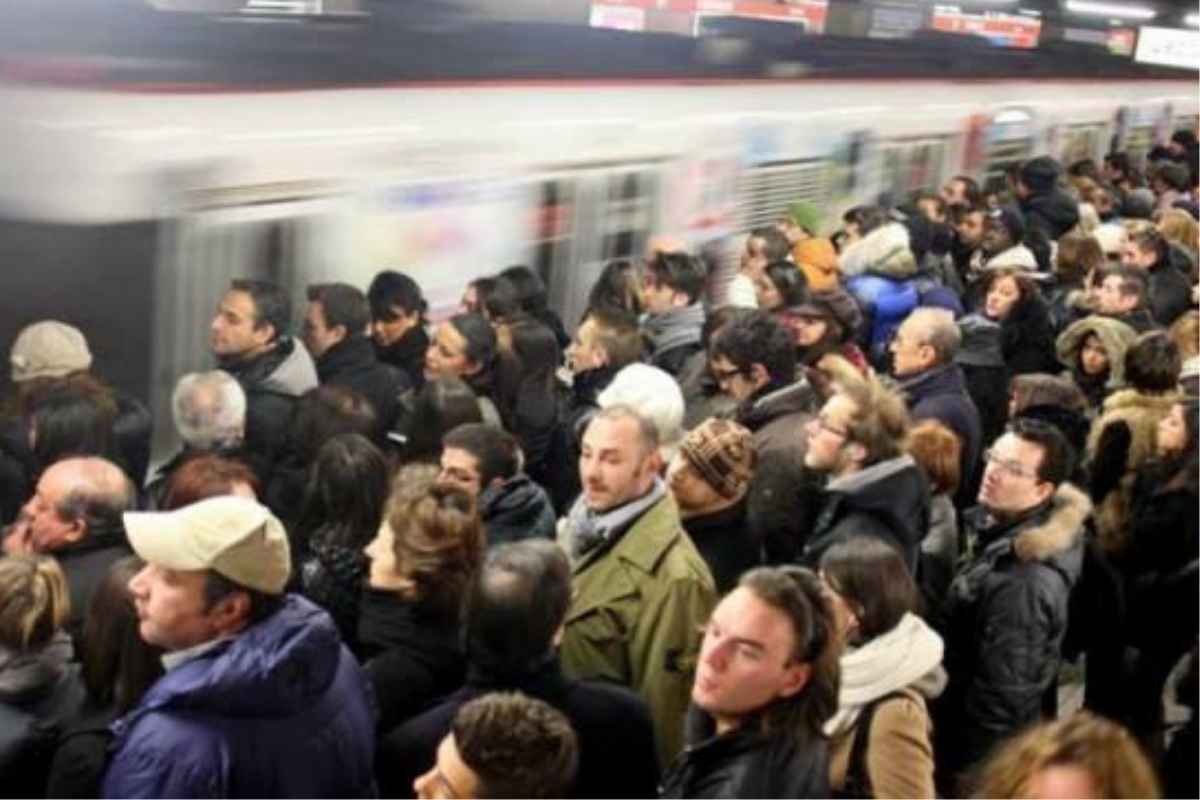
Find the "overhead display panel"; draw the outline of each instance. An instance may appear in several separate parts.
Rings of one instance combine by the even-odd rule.
[[[1200,70],[1200,31],[1142,26],[1139,30],[1136,52],[1134,57],[1137,62],[1196,70]]]
[[[981,36],[998,46],[1027,49],[1037,48],[1042,22],[1036,17],[992,11],[976,12],[965,11],[957,6],[939,5],[934,8],[930,27],[941,32]]]

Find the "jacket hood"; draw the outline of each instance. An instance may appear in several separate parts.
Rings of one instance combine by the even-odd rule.
[[[795,413],[812,413],[815,409],[813,404],[819,404],[813,387],[804,376],[799,380],[768,392],[753,400],[745,407],[738,412],[738,422],[752,431],[756,431],[779,417]]]
[[[1090,334],[1094,334],[1099,338],[1108,356],[1109,364],[1109,374],[1107,385],[1110,389],[1118,388],[1124,385],[1124,368],[1125,352],[1137,336],[1136,330],[1118,319],[1097,315],[1091,315],[1068,326],[1060,335],[1056,343],[1057,358],[1066,369],[1075,370],[1078,366],[1078,356],[1084,342]]]
[[[480,513],[485,522],[497,517],[503,517],[504,524],[511,526],[527,524],[532,527],[539,517],[550,505],[550,501],[544,489],[524,474],[519,474],[497,486],[489,486],[480,493],[479,500]]]
[[[1036,258],[1031,250],[1023,244],[1018,244],[997,254],[984,262],[981,268],[984,271],[1006,268],[1020,269],[1032,272],[1036,272],[1038,268]]]
[[[121,722],[131,726],[139,716],[161,709],[215,711],[226,717],[284,717],[301,712],[323,694],[334,680],[340,659],[341,640],[333,621],[327,613],[309,601],[297,595],[288,595],[278,611],[229,640],[170,671],[152,687],[138,709]]]
[[[835,497],[844,510],[859,511],[887,521],[901,541],[914,546],[924,538],[928,521],[927,507],[928,483],[911,455],[905,454],[878,463],[858,472],[831,480],[825,490]]]
[[[850,245],[840,256],[839,263],[843,276],[850,277],[869,272],[895,278],[907,278],[917,273],[917,262],[911,250],[908,230],[900,222],[890,222],[872,231],[860,240]]]
[[[247,390],[254,389],[297,397],[318,386],[317,371],[310,355],[302,343],[293,337],[281,337],[275,348],[248,361],[220,361],[220,367],[233,375]]]
[[[1057,239],[1065,232],[1076,225],[1079,220],[1079,204],[1073,197],[1053,187],[1050,191],[1036,194],[1028,198],[1022,205],[1027,220],[1044,220],[1054,227],[1045,233],[1052,239]]]
[[[1013,540],[1013,550],[1018,559],[1028,562],[1037,561],[1047,561],[1070,550],[1082,537],[1085,523],[1092,511],[1092,502],[1082,490],[1068,483],[1062,483],[1051,498],[1049,512],[1043,522],[1022,529]]]

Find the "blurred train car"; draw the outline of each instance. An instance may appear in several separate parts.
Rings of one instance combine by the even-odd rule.
[[[305,285],[336,279],[364,287],[380,268],[404,269],[427,289],[434,317],[453,310],[465,282],[517,262],[532,265],[546,279],[552,303],[573,328],[597,272],[612,258],[640,258],[650,234],[673,233],[719,256],[711,292],[718,301],[733,270],[732,236],[777,219],[790,202],[806,199],[825,209],[831,231],[845,207],[939,184],[959,172],[985,179],[1034,154],[1097,159],[1114,147],[1143,153],[1179,126],[1195,127],[1198,106],[1194,80],[676,80],[393,82],[377,86],[250,91],[234,86],[73,85],[71,81],[27,81],[9,74],[0,94],[0,255],[5,313],[0,316],[0,342],[7,343],[29,321],[54,316],[87,331],[101,374],[147,398],[156,415],[158,452],[171,445],[169,394],[180,373],[210,366],[207,325],[231,277],[264,277],[288,286],[301,313]]]

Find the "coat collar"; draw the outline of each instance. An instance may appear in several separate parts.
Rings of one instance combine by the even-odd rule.
[[[1047,561],[1071,549],[1082,537],[1085,523],[1092,511],[1092,503],[1083,491],[1069,483],[1062,483],[1045,506],[1020,520],[1012,524],[987,546],[1010,549],[1017,559],[1024,562]]]

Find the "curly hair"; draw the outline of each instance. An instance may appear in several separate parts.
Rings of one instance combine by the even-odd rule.
[[[418,606],[429,615],[445,619],[458,617],[462,598],[469,581],[480,564],[486,544],[484,531],[473,499],[462,490],[435,484],[404,504],[394,506],[388,519],[393,535],[393,547],[396,566],[414,586]]]

